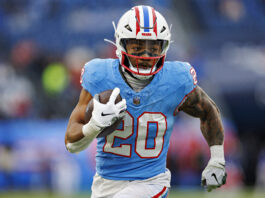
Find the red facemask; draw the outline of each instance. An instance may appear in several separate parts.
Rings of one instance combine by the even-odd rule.
[[[167,42],[160,40],[141,40],[131,39],[121,40],[123,47],[126,51],[122,51],[122,55],[121,64],[124,68],[134,74],[144,76],[148,76],[153,75],[160,71],[162,68],[164,63],[165,55],[166,54],[162,54],[163,50],[166,46]]]

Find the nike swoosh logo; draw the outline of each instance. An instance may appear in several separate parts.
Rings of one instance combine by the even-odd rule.
[[[215,173],[211,173],[213,174],[211,176],[215,178],[216,182],[219,184],[217,185],[220,185],[218,181]]]
[[[106,113],[106,114],[102,112],[101,115],[101,116],[105,116],[112,115],[115,113]]]
[[[220,165],[224,167],[225,169],[225,165],[220,163],[217,163]]]

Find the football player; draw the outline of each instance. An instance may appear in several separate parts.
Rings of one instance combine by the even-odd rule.
[[[197,84],[196,73],[194,69],[189,63],[176,61],[172,62],[165,61],[165,57],[171,42],[171,36],[170,29],[164,17],[150,6],[135,6],[124,14],[120,19],[116,29],[114,25],[118,59],[94,59],[87,63],[83,69],[81,79],[82,89],[79,100],[70,117],[66,133],[65,141],[67,149],[73,153],[83,151],[96,138],[104,128],[110,126],[118,119],[123,118],[120,127],[112,133],[104,137],[97,138],[96,173],[93,180],[92,189],[92,197],[120,198],[163,197],[167,197],[170,185],[170,172],[166,167],[166,160],[170,136],[173,128],[174,118],[178,111],[182,111],[201,120],[201,130],[210,148],[211,157],[206,167],[202,173],[201,183],[210,191],[223,185],[226,179],[224,151],[223,145],[224,137],[223,128],[218,108],[205,92]],[[100,103],[96,94],[110,89],[114,89],[107,104]],[[91,119],[85,124],[85,113],[89,100],[93,100],[94,105]],[[119,93],[124,99],[116,104],[114,102]]]

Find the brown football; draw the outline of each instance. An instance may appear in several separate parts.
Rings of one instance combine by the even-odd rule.
[[[115,123],[110,126],[105,128],[97,137],[103,137],[108,135],[116,130],[120,123],[121,123],[122,119],[118,119]],[[107,90],[100,93],[99,94],[99,102],[106,104],[109,100],[111,94],[113,90]],[[91,99],[87,106],[87,108],[85,114],[85,121],[86,123],[90,120],[92,116],[93,106],[93,100]],[[115,105],[116,104],[122,100],[121,96],[119,94],[115,101]]]

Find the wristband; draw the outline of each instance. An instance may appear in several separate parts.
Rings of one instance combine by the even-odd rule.
[[[87,124],[83,125],[82,130],[82,132],[85,137],[87,136],[91,136],[95,137],[101,132],[103,128],[97,125],[97,122],[91,117],[90,121]]]
[[[219,159],[224,160],[224,146],[222,145],[214,145],[210,147],[211,159]]]

